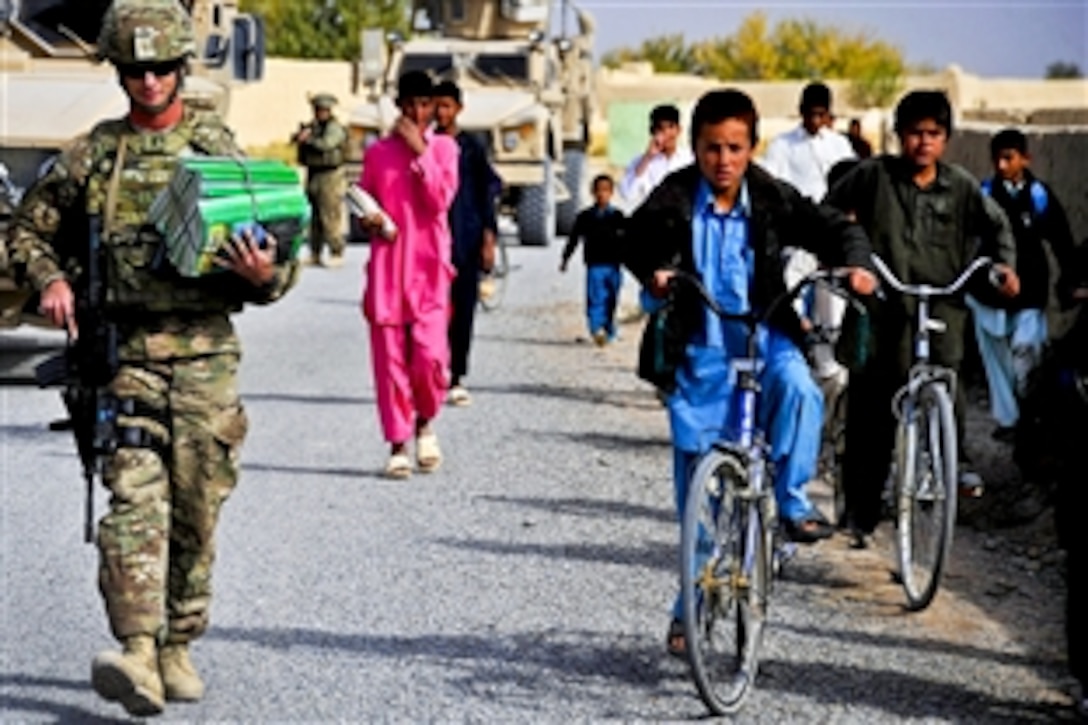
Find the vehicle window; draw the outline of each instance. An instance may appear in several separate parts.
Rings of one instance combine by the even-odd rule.
[[[16,12],[19,19],[50,43],[66,45],[71,43],[56,29],[60,25],[65,25],[87,43],[96,43],[103,15],[111,0],[24,0],[15,4]]]
[[[448,72],[453,67],[453,61],[451,56],[447,54],[417,54],[404,56],[399,69],[399,75],[412,71],[422,71],[437,75],[441,75]]]
[[[504,54],[488,54],[476,56],[475,66],[482,73],[489,76],[512,78],[518,80],[527,80],[529,74],[528,57],[522,55]]]

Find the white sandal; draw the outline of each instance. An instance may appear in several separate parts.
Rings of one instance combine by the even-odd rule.
[[[413,471],[412,461],[407,453],[401,452],[392,454],[389,459],[385,468],[385,475],[390,478],[397,479],[405,479],[410,477]]]
[[[440,466],[443,459],[437,436],[432,431],[419,436],[416,441],[416,454],[418,466],[421,473],[430,473],[436,471]]]

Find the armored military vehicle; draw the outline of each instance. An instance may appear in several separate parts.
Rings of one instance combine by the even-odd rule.
[[[21,192],[34,181],[45,164],[66,144],[104,118],[123,116],[128,107],[112,65],[97,62],[94,47],[109,0],[0,0],[0,115],[0,240],[3,236],[8,217]],[[237,0],[185,0],[181,3],[192,13],[201,57],[193,58],[183,94],[189,102],[226,111],[230,88],[233,83],[259,80],[263,70],[264,45],[263,26],[258,18],[238,12]],[[31,365],[24,352],[38,350],[40,333],[32,330],[9,331],[25,322],[38,323],[28,290],[15,288],[5,255],[0,251],[0,383],[25,381]]]
[[[547,245],[555,233],[568,234],[577,213],[579,192],[586,186],[586,153],[594,101],[592,57],[594,21],[583,9],[571,8],[578,24],[577,33],[552,35],[552,0],[414,0],[412,11],[414,34],[410,39],[383,35],[380,31],[364,32],[362,54],[356,76],[366,101],[351,108],[348,120],[356,163],[361,163],[364,147],[388,130],[396,118],[395,98],[397,77],[409,70],[425,70],[438,79],[454,79],[463,90],[464,111],[459,120],[461,128],[478,136],[490,153],[494,167],[503,181],[503,206],[515,214],[522,244]],[[564,20],[568,9],[563,2]]]

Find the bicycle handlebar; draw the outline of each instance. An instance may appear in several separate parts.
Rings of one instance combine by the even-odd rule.
[[[941,287],[925,284],[908,284],[901,281],[878,255],[872,254],[871,259],[884,281],[897,291],[910,296],[926,298],[952,296],[959,292],[973,275],[981,268],[994,265],[994,261],[988,257],[978,257],[960,274],[958,278],[948,285]],[[998,284],[1004,284],[1003,274],[999,274],[994,281]]]
[[[675,270],[674,280],[681,280],[691,285],[696,291],[706,306],[717,316],[724,321],[735,321],[744,323],[751,327],[766,321],[775,313],[782,304],[794,298],[805,288],[821,280],[836,282],[849,277],[849,271],[845,269],[816,270],[808,275],[774,299],[762,314],[756,314],[752,312],[742,313],[732,313],[725,310],[707,289],[698,276],[682,270]],[[840,284],[832,284],[832,292],[843,295],[852,303],[856,302],[848,291],[843,289]]]

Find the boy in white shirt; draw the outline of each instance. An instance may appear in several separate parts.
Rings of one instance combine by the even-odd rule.
[[[665,104],[653,108],[650,117],[650,140],[646,151],[632,160],[627,169],[619,190],[628,211],[634,211],[670,173],[690,165],[695,161],[688,144],[680,144],[680,111],[675,105]]]
[[[770,142],[761,165],[774,176],[789,183],[815,202],[821,201],[827,191],[827,174],[835,164],[843,160],[857,158],[847,137],[830,129],[832,94],[827,85],[815,81],[804,88],[800,103],[801,124],[794,129],[778,136]]]

